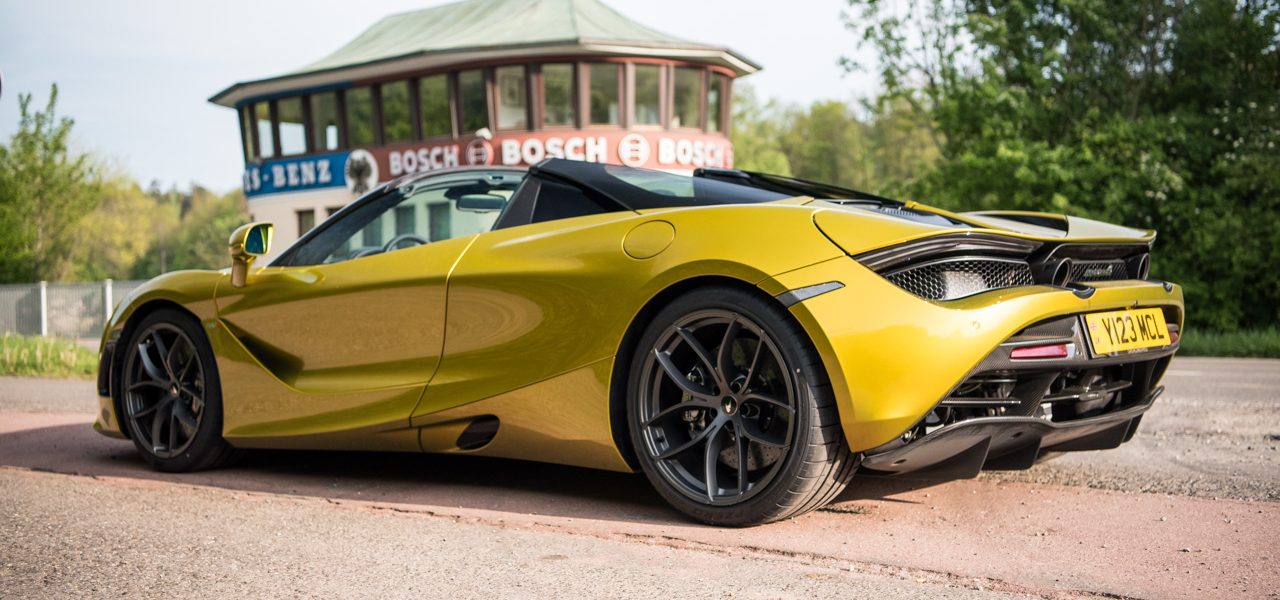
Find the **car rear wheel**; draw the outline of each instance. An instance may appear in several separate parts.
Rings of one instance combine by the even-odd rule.
[[[859,463],[845,444],[828,379],[807,335],[782,307],[769,299],[732,287],[701,288],[679,298],[658,313],[645,332],[632,362],[628,393],[629,429],[642,469],[660,494],[679,510],[696,519],[715,525],[748,526],[792,517],[825,505],[845,487]]]
[[[235,450],[221,437],[222,413],[219,379],[212,352],[197,320],[186,313],[167,309],[151,313],[134,328],[127,345],[118,390],[123,416],[133,442],[145,460],[161,471],[195,471],[223,465],[235,455]]]

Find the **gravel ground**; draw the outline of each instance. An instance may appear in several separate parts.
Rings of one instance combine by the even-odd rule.
[[[0,595],[15,597],[220,597],[252,596],[468,598],[533,597],[815,598],[819,597],[988,599],[1030,597],[861,573],[835,561],[810,561],[740,552],[712,552],[554,532],[499,527],[420,515],[337,506],[320,499],[237,493],[213,488],[113,484],[82,477],[0,470],[0,538]]]
[[[1166,391],[1146,415],[1134,439],[1117,449],[1065,454],[1025,471],[983,473],[982,478],[997,481],[1016,481],[1089,487],[1101,489],[1254,500],[1280,501],[1280,360],[1207,358],[1176,358],[1163,381]],[[87,380],[54,381],[23,378],[0,378],[0,412],[93,413],[96,409],[95,383]]]
[[[196,474],[161,474],[145,468],[129,443],[96,435],[87,425],[97,407],[93,382],[0,378],[0,597],[179,595],[183,596],[600,597],[1019,597],[1280,597],[1280,502],[1280,360],[1178,358],[1164,381],[1168,389],[1149,413],[1133,441],[1115,450],[1067,454],[1023,472],[987,473],[975,480],[929,485],[898,479],[861,478],[829,508],[789,521],[742,531],[693,526],[667,509],[640,477],[491,459],[403,454],[257,452],[235,468]]]
[[[1144,418],[1133,440],[1114,450],[1064,454],[1026,471],[983,473],[984,478],[1000,481],[1018,481],[1092,487],[1102,489],[1255,500],[1280,501],[1280,360],[1207,358],[1176,358],[1162,382],[1167,389]]]
[[[54,380],[19,377],[0,377],[0,412],[51,413],[64,413],[95,414],[97,410],[97,401],[96,382],[89,380]]]

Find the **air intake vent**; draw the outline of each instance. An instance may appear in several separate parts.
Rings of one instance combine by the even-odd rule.
[[[958,258],[917,265],[885,275],[888,280],[918,296],[933,300],[951,300],[995,289],[1034,284],[1031,269],[1026,262],[1016,260],[989,258]]]
[[[500,421],[496,416],[484,415],[474,419],[459,436],[455,445],[462,450],[473,450],[483,447],[493,440],[499,429]]]

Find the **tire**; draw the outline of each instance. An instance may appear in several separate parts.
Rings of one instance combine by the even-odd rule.
[[[751,526],[797,516],[825,505],[844,489],[858,467],[859,458],[847,448],[828,378],[812,343],[797,322],[777,302],[738,288],[717,286],[697,289],[679,297],[657,313],[640,338],[630,366],[627,393],[628,427],[639,463],[653,486],[674,508],[699,521],[718,526]]]
[[[219,378],[213,353],[199,322],[189,314],[173,309],[162,309],[149,314],[132,329],[122,362],[117,390],[122,416],[131,438],[142,457],[157,470],[169,472],[187,472],[213,468],[227,464],[238,452],[222,438],[222,407]]]

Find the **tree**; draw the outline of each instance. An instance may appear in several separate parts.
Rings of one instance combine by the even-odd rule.
[[[153,184],[147,194],[154,207],[155,216],[151,222],[152,243],[146,253],[132,266],[132,276],[136,278],[149,278],[170,271],[186,269],[216,269],[229,265],[226,242],[228,235],[238,226],[248,222],[248,208],[242,191],[238,190],[220,196],[194,183],[187,193],[172,187],[166,191]]]
[[[860,118],[855,108],[841,101],[816,101],[807,108],[779,105],[775,100],[762,104],[748,85],[738,85],[735,100],[734,130],[735,168],[788,175],[883,193],[900,189],[936,160],[937,148],[921,125],[929,116],[902,102],[887,101],[864,106],[868,118]]]
[[[939,149],[938,162],[904,188],[923,200],[963,211],[996,207],[1063,212],[1160,230],[1152,274],[1185,284],[1191,324],[1226,330],[1280,323],[1280,273],[1273,267],[1280,259],[1280,171],[1275,168],[1278,129],[1271,111],[1280,97],[1280,4],[1245,0],[1110,2],[1099,0],[939,0],[891,6],[872,0],[851,0],[847,23],[878,51],[886,100],[906,103],[927,115],[927,130]]]
[[[855,115],[845,102],[829,100],[813,103],[807,110],[795,109],[788,111],[786,128],[780,138],[781,147],[794,173],[803,178],[851,187],[867,188],[872,174],[871,160],[866,133],[867,128]]]
[[[100,189],[99,206],[81,221],[78,227],[76,252],[72,255],[76,279],[83,281],[99,280],[107,278],[123,279],[129,277],[132,268],[154,244],[153,230],[162,215],[155,203],[134,181],[122,175],[115,175],[103,183]]]
[[[779,149],[779,139],[783,124],[778,115],[779,109],[775,102],[761,104],[753,88],[747,84],[735,84],[733,105],[732,136],[734,144],[734,168],[785,175],[792,175],[786,155]]]
[[[43,111],[31,111],[31,94],[19,94],[20,122],[8,145],[0,147],[0,282],[26,282],[40,280],[63,280],[75,275],[74,261],[80,220],[97,206],[99,186],[94,165],[87,155],[72,153],[67,144],[74,121],[65,117],[59,118],[55,112],[58,90],[55,84],[51,89],[48,103]]]

